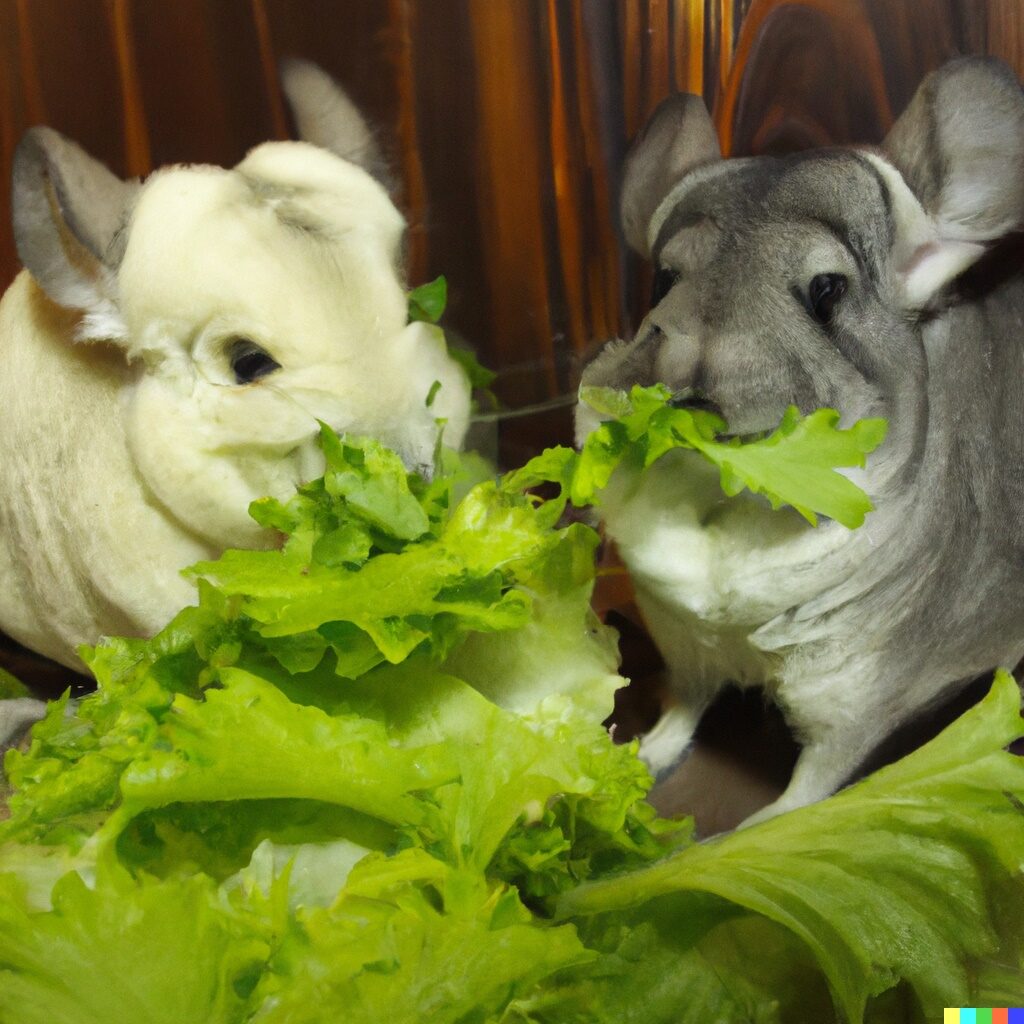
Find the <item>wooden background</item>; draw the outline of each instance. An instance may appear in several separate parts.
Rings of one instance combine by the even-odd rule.
[[[7,182],[12,152],[26,126],[45,122],[77,140],[122,175],[141,175],[168,161],[232,164],[263,139],[288,137],[288,121],[275,76],[279,56],[296,54],[319,62],[345,86],[377,126],[401,183],[398,201],[411,219],[410,278],[416,284],[444,272],[452,294],[446,323],[475,344],[484,363],[499,371],[499,396],[512,408],[570,393],[581,354],[596,342],[630,331],[644,313],[647,277],[621,242],[614,213],[621,167],[628,142],[660,100],[675,89],[704,93],[728,155],[785,151],[821,144],[879,140],[926,72],[959,53],[1000,55],[1024,75],[1024,2],[1020,0],[296,0],[0,0],[0,179]],[[504,459],[516,463],[542,444],[568,439],[570,418],[565,411],[511,421],[502,432]],[[6,187],[0,190],[0,285],[5,286],[17,271]]]

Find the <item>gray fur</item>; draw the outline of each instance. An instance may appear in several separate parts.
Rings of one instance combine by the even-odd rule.
[[[637,251],[648,255],[647,228],[658,206],[683,174],[701,165],[720,158],[720,152],[713,125],[699,96],[681,95],[663,102],[656,111],[637,144],[627,158],[624,173],[622,212],[623,229],[627,240]]]
[[[45,702],[27,697],[0,700],[0,761],[7,750],[19,744],[32,725],[44,717],[46,710]]]
[[[622,211],[635,246],[681,276],[628,343],[611,345],[585,372],[583,383],[622,387],[661,380],[683,396],[698,391],[719,406],[733,431],[744,434],[775,426],[787,406],[838,408],[845,424],[870,415],[888,418],[890,434],[859,479],[877,506],[859,532],[826,522],[812,538],[797,520],[774,519],[754,506],[725,508],[706,486],[707,468],[681,457],[644,481],[612,481],[605,519],[635,577],[640,602],[671,673],[676,704],[645,745],[656,768],[669,764],[684,750],[704,708],[726,681],[767,686],[805,746],[790,787],[765,816],[824,797],[844,783],[884,736],[985,670],[1012,665],[1024,654],[1024,284],[1019,262],[994,280],[987,260],[965,277],[963,272],[1024,222],[1024,99],[1013,75],[995,61],[968,59],[949,64],[927,80],[878,153],[842,150],[677,167],[669,184],[648,169],[670,149],[664,135],[644,136],[631,154]],[[829,325],[819,325],[807,310],[810,279],[824,273],[844,273],[850,282]],[[706,558],[706,585],[690,582],[688,564]],[[676,122],[684,133],[693,119],[693,97]],[[591,413],[579,411],[578,435],[592,427]],[[638,210],[650,211],[646,227],[634,223]]]
[[[20,260],[56,303],[75,309],[82,303],[82,293],[94,290],[105,269],[115,269],[124,250],[117,244],[139,186],[136,181],[123,181],[74,143],[49,127],[38,126],[28,130],[15,151],[12,178],[12,209],[15,240]]]

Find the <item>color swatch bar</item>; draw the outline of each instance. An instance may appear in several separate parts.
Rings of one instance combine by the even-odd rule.
[[[944,1013],[943,1024],[1024,1024],[1024,1009],[1018,1008],[945,1008]]]

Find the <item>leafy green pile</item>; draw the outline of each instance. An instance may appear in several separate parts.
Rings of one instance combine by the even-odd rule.
[[[662,392],[636,391],[623,417],[602,427],[581,454],[553,448],[516,474],[471,485],[453,465],[430,481],[406,474],[396,456],[373,441],[322,434],[328,471],[286,502],[258,501],[252,515],[287,538],[279,551],[235,552],[193,568],[200,596],[151,641],[112,639],[87,654],[99,691],[77,703],[55,701],[25,750],[8,753],[9,818],[0,825],[0,1021],[21,1024],[236,1024],[240,1022],[611,1022],[904,1020],[1000,992],[1021,993],[1024,766],[1002,748],[1022,733],[1016,686],[1004,676],[987,701],[918,753],[827,802],[710,843],[694,844],[687,822],[659,820],[643,798],[651,782],[632,745],[614,746],[602,725],[620,679],[613,635],[589,611],[597,536],[583,524],[557,525],[566,500],[594,496],[617,462],[647,463],[671,444],[722,450],[723,477],[814,513],[848,516],[816,483],[772,486],[771,455],[814,435],[831,451],[809,482],[863,459],[866,428],[837,432],[829,419],[789,420],[758,456],[715,438],[706,414],[670,409]],[[525,491],[541,481],[560,484],[561,496],[545,501]]]

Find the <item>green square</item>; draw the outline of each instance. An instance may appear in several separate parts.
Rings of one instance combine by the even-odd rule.
[[[992,1008],[980,1008],[976,1010],[976,1024],[992,1024],[993,1020],[993,1012]]]

